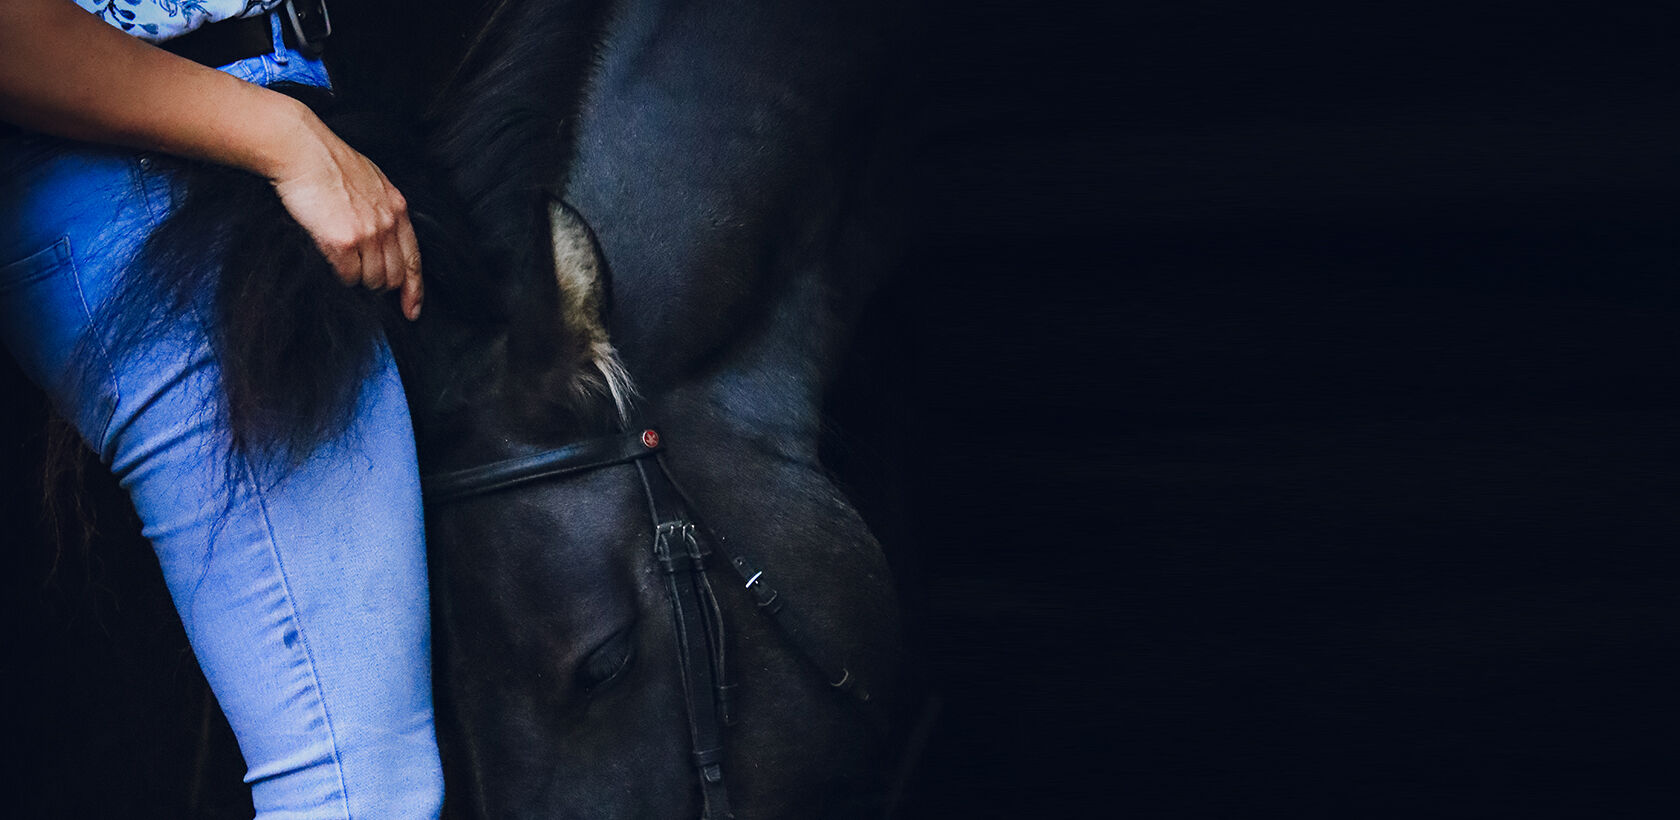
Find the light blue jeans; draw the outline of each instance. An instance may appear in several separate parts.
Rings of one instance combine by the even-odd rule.
[[[32,135],[0,139],[0,336],[23,368],[106,461],[135,503],[201,667],[239,741],[260,820],[434,818],[441,808],[442,788],[431,703],[428,598],[420,493],[413,438],[404,396],[388,351],[361,396],[352,429],[282,479],[258,481],[238,457],[226,459],[225,435],[211,417],[218,369],[205,340],[187,320],[144,349],[112,350],[80,343],[145,237],[172,207],[172,181],[143,154]],[[327,83],[323,66],[283,47],[279,54],[244,60],[222,69],[251,82]]]

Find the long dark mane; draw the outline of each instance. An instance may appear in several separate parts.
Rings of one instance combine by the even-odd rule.
[[[341,138],[374,161],[408,200],[423,259],[429,326],[444,326],[419,348],[413,328],[397,312],[393,296],[340,285],[323,257],[264,180],[247,173],[201,163],[171,162],[183,198],[167,220],[147,239],[138,262],[96,325],[112,349],[131,349],[156,339],[183,315],[200,325],[220,370],[224,406],[212,409],[225,425],[230,451],[277,468],[294,464],[347,428],[383,335],[391,343],[418,398],[416,421],[447,416],[475,400],[474,372],[524,373],[534,401],[529,415],[563,419],[588,412],[571,384],[583,343],[562,333],[549,236],[548,203],[563,181],[577,96],[586,79],[605,2],[511,4],[506,15],[494,14],[425,123],[372,109],[364,101],[305,86],[275,86],[309,105]],[[458,359],[446,367],[425,366],[438,359]],[[457,361],[472,350],[480,360]]]
[[[223,387],[222,407],[209,408],[225,427],[231,451],[274,466],[287,467],[347,427],[383,332],[399,345],[405,336],[390,296],[340,285],[307,233],[288,214],[267,182],[251,174],[202,163],[172,161],[163,166],[174,176],[179,205],[148,238],[115,295],[96,319],[96,332],[112,350],[142,350],[182,321],[196,325],[210,344]],[[348,110],[327,91],[302,86],[284,86],[277,89],[309,104],[333,129],[384,168],[410,201],[423,256],[440,289],[447,291],[454,272],[474,267],[472,244],[465,237],[461,207],[443,186],[430,183],[411,133],[372,113]]]
[[[497,3],[425,117],[426,141],[466,206],[472,236],[486,259],[472,295],[504,323],[504,345],[455,349],[440,356],[489,374],[505,367],[524,388],[519,396],[504,396],[503,410],[536,427],[575,427],[600,418],[606,386],[592,366],[590,340],[576,327],[562,328],[564,311],[554,261],[549,209],[559,198],[573,153],[577,116],[611,4],[602,0],[543,0]],[[431,391],[435,400],[419,414],[440,422],[460,413],[463,391]],[[497,361],[478,361],[489,351]]]

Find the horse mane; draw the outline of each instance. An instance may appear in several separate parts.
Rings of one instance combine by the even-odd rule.
[[[253,174],[205,163],[178,161],[172,164],[180,193],[179,205],[145,241],[135,265],[98,321],[100,332],[117,349],[126,349],[164,334],[171,316],[196,322],[209,342],[223,383],[224,406],[216,409],[235,450],[262,460],[291,465],[348,426],[362,385],[371,371],[382,332],[396,345],[405,335],[392,296],[341,285],[307,233],[291,218],[268,183]],[[334,131],[381,167],[408,199],[430,285],[447,292],[463,272],[474,268],[474,249],[464,231],[463,207],[442,187],[429,182],[410,132],[371,112],[351,110],[323,90],[304,86],[275,86],[311,106]]]
[[[120,349],[161,336],[173,316],[198,320],[219,365],[224,406],[216,409],[234,452],[280,468],[295,466],[321,443],[347,430],[383,335],[426,396],[419,406],[443,414],[472,402],[489,373],[530,393],[526,416],[549,419],[597,417],[596,398],[618,385],[589,366],[595,342],[585,333],[565,333],[550,235],[550,192],[559,189],[571,150],[572,121],[589,74],[607,2],[508,2],[496,11],[424,124],[405,123],[322,89],[290,84],[273,87],[308,104],[334,132],[380,167],[407,199],[425,268],[428,326],[449,325],[449,341],[419,341],[390,296],[340,284],[306,232],[291,218],[265,180],[239,170],[188,161],[173,162],[183,194],[176,209],[147,239],[131,274],[97,321],[98,335]],[[427,358],[447,358],[469,348],[481,351],[480,360],[427,365]]]
[[[525,374],[531,400],[510,408],[534,425],[553,417],[572,417],[596,396],[609,395],[622,416],[628,383],[611,347],[593,333],[576,309],[578,295],[567,291],[559,265],[566,239],[557,239],[555,230],[562,225],[581,226],[582,235],[569,237],[598,257],[598,248],[581,219],[556,219],[556,206],[573,153],[577,115],[600,48],[600,37],[612,4],[603,0],[505,0],[496,5],[428,114],[428,141],[466,203],[472,228],[488,264],[483,298],[496,298],[510,325],[505,353],[509,369]],[[552,326],[564,322],[574,331],[557,340]]]

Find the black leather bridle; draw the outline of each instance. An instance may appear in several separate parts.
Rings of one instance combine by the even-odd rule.
[[[816,648],[788,613],[778,592],[768,584],[764,573],[742,556],[725,551],[723,539],[704,527],[693,513],[694,505],[668,471],[662,456],[663,442],[658,432],[650,428],[628,433],[584,440],[530,455],[428,476],[423,481],[424,503],[432,507],[540,481],[559,479],[617,465],[634,464],[648,504],[653,533],[653,554],[665,580],[671,603],[692,747],[692,760],[698,772],[703,800],[703,820],[725,820],[733,817],[722,772],[724,727],[732,724],[722,614],[706,572],[710,555],[720,554],[753,595],[759,612],[769,616],[796,649],[835,688],[866,704],[872,697],[843,663],[835,663]]]

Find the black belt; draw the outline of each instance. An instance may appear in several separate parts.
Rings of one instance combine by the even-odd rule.
[[[269,14],[258,17],[230,19],[208,24],[184,35],[158,44],[161,48],[204,65],[215,68],[252,57],[274,53],[274,48]],[[309,57],[319,57],[326,38],[331,32],[331,23],[324,0],[288,0],[270,14],[280,15],[283,43]]]

